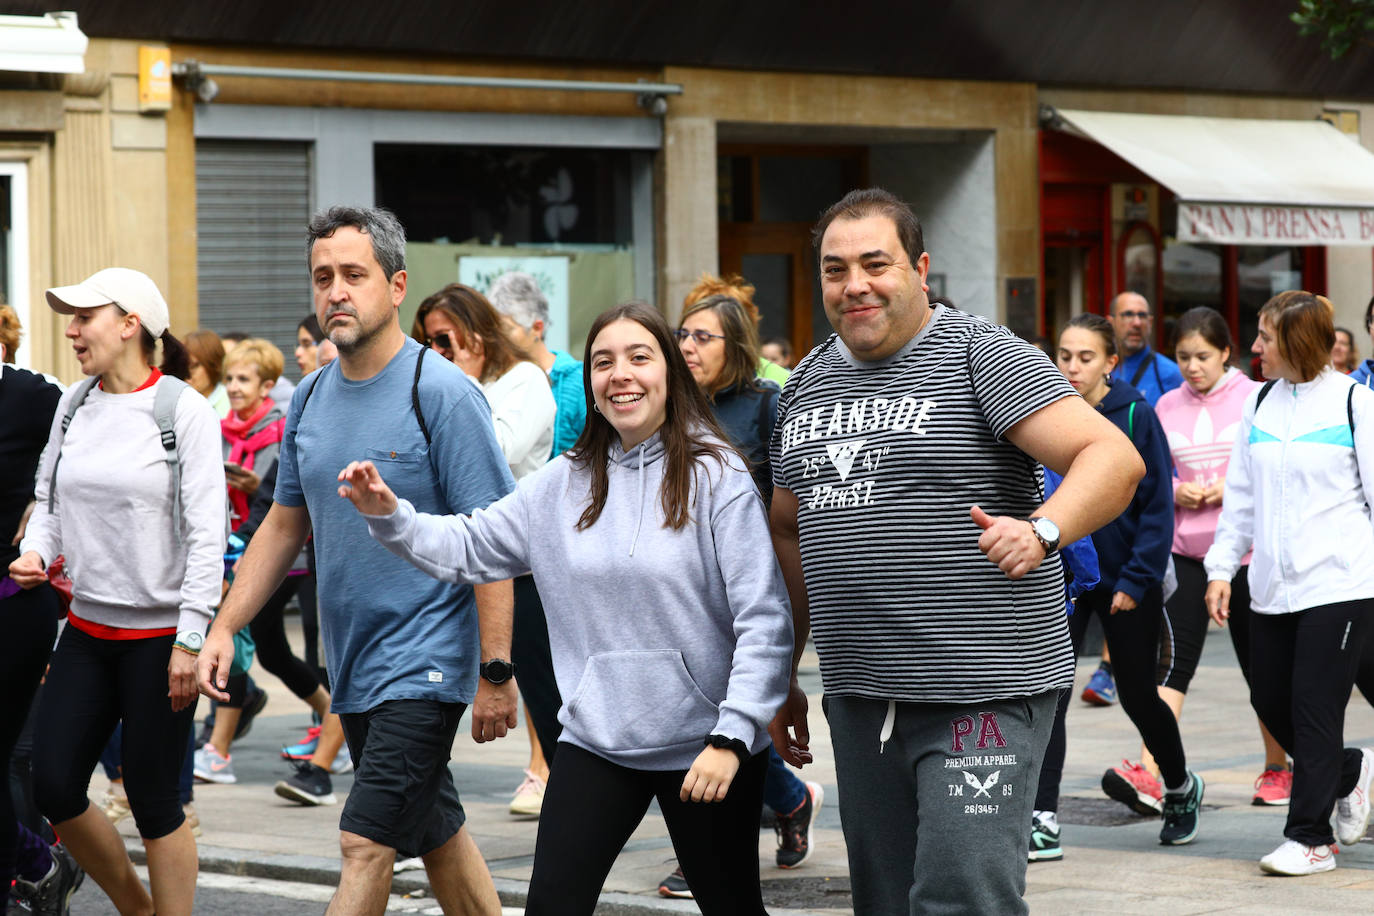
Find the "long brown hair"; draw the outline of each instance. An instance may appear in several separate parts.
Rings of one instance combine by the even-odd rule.
[[[709,455],[723,467],[729,454],[736,454],[718,425],[701,390],[692,377],[668,323],[658,311],[643,302],[629,302],[611,308],[597,317],[586,337],[583,367],[587,422],[568,456],[577,468],[591,471],[591,497],[576,526],[581,531],[594,525],[605,506],[609,489],[608,454],[620,435],[605,416],[596,410],[591,378],[592,346],[603,328],[619,320],[632,320],[650,332],[666,360],[667,392],[665,419],[659,431],[665,450],[665,468],[660,496],[667,527],[679,531],[691,521],[693,466]]]
[[[425,299],[417,311],[410,335],[423,345],[427,338],[424,327],[425,318],[431,311],[439,309],[457,324],[458,344],[468,350],[474,349],[467,340],[469,334],[479,339],[484,360],[481,383],[488,383],[502,376],[520,361],[533,361],[524,350],[508,338],[503,330],[499,314],[482,293],[466,285],[452,283]]]

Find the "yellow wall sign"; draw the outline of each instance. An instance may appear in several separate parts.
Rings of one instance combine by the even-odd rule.
[[[171,108],[172,99],[171,68],[171,49],[146,46],[139,46],[139,110],[143,112],[167,110]]]

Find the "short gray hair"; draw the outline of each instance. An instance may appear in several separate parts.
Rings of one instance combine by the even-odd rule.
[[[549,306],[546,298],[534,277],[524,272],[511,271],[500,275],[493,281],[486,297],[498,311],[508,316],[525,329],[530,329],[536,320],[543,321],[547,329],[549,322]]]
[[[405,230],[392,212],[383,208],[334,206],[314,214],[309,223],[307,235],[307,261],[309,265],[315,241],[332,236],[339,228],[353,227],[370,238],[374,256],[388,281],[399,271],[406,270],[405,255],[406,241]]]

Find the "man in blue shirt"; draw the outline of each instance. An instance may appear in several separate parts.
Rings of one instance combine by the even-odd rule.
[[[201,651],[197,672],[202,691],[222,700],[233,653],[232,634],[250,621],[285,574],[314,528],[320,615],[334,698],[357,771],[341,817],[342,875],[329,914],[383,914],[396,855],[422,857],[437,898],[446,912],[496,914],[501,906],[488,870],[468,831],[448,763],[459,720],[471,703],[475,741],[493,740],[515,725],[516,692],[509,668],[512,598],[509,581],[473,588],[433,580],[373,541],[362,518],[338,494],[337,473],[352,460],[369,459],[385,467],[391,484],[427,512],[471,514],[514,489],[482,392],[455,366],[405,337],[396,314],[406,290],[404,229],[387,211],[335,207],[314,217],[309,227],[311,279],[317,318],[340,358],[303,380],[292,399],[283,439],[274,502],[240,562],[238,574]]]
[[[1162,394],[1179,386],[1182,382],[1181,372],[1173,361],[1151,349],[1149,342],[1153,334],[1153,317],[1150,305],[1144,297],[1134,292],[1124,292],[1117,296],[1113,303],[1111,320],[1115,328],[1122,359],[1111,375],[1112,380],[1125,380],[1142,392],[1150,406],[1154,406]]]

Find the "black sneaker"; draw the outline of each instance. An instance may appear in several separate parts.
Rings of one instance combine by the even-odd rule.
[[[307,761],[302,761],[296,765],[296,772],[289,779],[278,782],[273,790],[278,796],[307,805],[333,805],[338,801],[332,791],[332,784],[329,772]]]
[[[805,782],[806,795],[800,806],[790,815],[777,814],[775,822],[775,829],[778,839],[778,847],[775,858],[777,867],[787,869],[800,867],[809,857],[813,848],[812,833],[815,814],[821,806],[824,795],[823,788],[818,782]]]
[[[19,912],[36,914],[34,916],[69,916],[71,898],[84,879],[84,872],[61,843],[51,846],[53,866],[48,875],[37,883],[16,880],[14,886],[14,896],[18,898]]]
[[[1192,782],[1190,789],[1183,793],[1165,793],[1163,801],[1163,826],[1160,833],[1160,843],[1166,845],[1181,845],[1189,843],[1196,837],[1199,827],[1199,814],[1205,788],[1203,779],[1196,773],[1189,771]]]
[[[669,875],[662,880],[658,887],[658,892],[662,897],[672,898],[693,899],[693,894],[686,881],[680,865]]]
[[[257,689],[246,700],[233,738],[236,740],[247,735],[251,729],[253,720],[264,708],[268,700],[268,695],[265,690]]]

